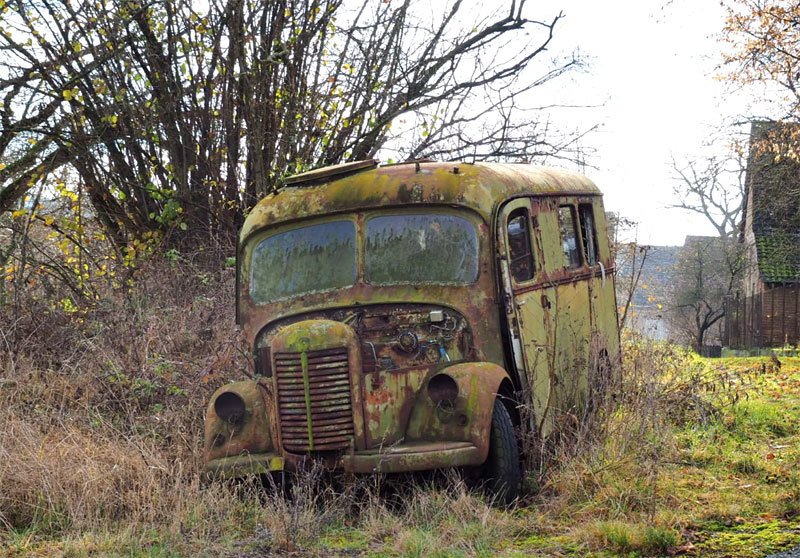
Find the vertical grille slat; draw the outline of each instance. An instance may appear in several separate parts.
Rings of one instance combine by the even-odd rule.
[[[303,353],[274,353],[276,383],[278,388],[278,408],[282,442],[285,449],[292,452],[330,451],[348,448],[354,435],[352,401],[348,352],[346,347],[313,351],[308,351],[305,355],[306,371],[303,370]]]

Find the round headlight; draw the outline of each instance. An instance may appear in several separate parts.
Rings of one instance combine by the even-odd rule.
[[[232,392],[224,392],[217,397],[214,403],[214,409],[216,414],[222,419],[232,424],[241,422],[245,414],[245,403],[241,396]]]
[[[432,401],[438,405],[445,402],[452,405],[457,397],[459,392],[458,386],[455,380],[449,375],[444,373],[440,373],[430,379],[427,388],[428,394]]]

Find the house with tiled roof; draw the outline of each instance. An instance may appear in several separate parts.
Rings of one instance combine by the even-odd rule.
[[[751,128],[749,153],[746,174],[746,187],[740,238],[744,245],[747,263],[742,288],[737,298],[728,302],[725,337],[727,346],[742,349],[774,347],[800,344],[800,124],[768,122],[754,122]]]

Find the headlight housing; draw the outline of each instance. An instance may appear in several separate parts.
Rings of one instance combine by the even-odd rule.
[[[242,423],[244,419],[246,411],[246,407],[245,402],[240,395],[230,391],[221,393],[214,401],[214,410],[218,417],[232,425],[237,425]]]
[[[229,384],[218,389],[211,397],[206,412],[204,440],[204,457],[206,462],[216,459],[237,455],[264,453],[273,447],[270,423],[267,418],[265,399],[265,388],[259,382],[248,380]]]

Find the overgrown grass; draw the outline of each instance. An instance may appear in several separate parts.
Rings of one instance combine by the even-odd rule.
[[[0,343],[0,556],[216,556],[297,555],[354,556],[653,556],[686,551],[705,556],[760,556],[800,541],[800,358],[781,358],[780,367],[770,358],[701,359],[673,346],[628,338],[620,374],[593,416],[565,418],[562,436],[526,448],[535,468],[529,471],[528,492],[514,511],[494,508],[454,477],[433,487],[370,477],[334,483],[313,472],[297,481],[288,499],[254,484],[225,485],[204,483],[199,471],[202,416],[208,396],[221,383],[240,378],[249,365],[242,355],[232,323],[233,277],[229,270],[213,274],[175,258],[143,270],[133,291],[111,293],[91,311],[67,313],[32,300],[25,315],[0,307],[4,319]]]

